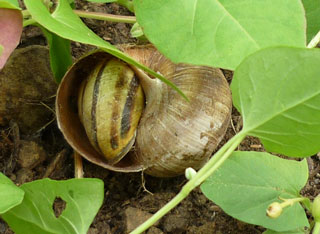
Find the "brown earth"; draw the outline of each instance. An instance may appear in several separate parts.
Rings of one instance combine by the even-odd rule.
[[[168,179],[155,178],[147,175],[142,178],[141,173],[133,173],[123,174],[105,170],[84,160],[84,176],[103,179],[105,186],[105,195],[104,202],[89,230],[89,234],[116,233],[127,233],[173,198],[186,182],[184,176]],[[23,122],[17,120],[12,117],[0,130],[0,170],[10,178],[18,185],[46,177],[59,180],[73,178],[74,171],[73,167],[72,150],[64,140],[54,119],[54,114],[49,111],[49,116],[44,117],[41,128],[36,128],[32,133],[23,131]],[[263,228],[243,223],[228,216],[221,209],[206,198],[199,189],[195,189],[185,200],[163,218],[145,233],[151,234],[170,233],[201,233],[205,234],[222,233],[256,234],[264,232]],[[138,43],[135,39],[130,37],[130,25],[119,23],[112,23],[87,19],[83,21],[95,32],[104,39],[113,44]],[[309,159],[310,179],[302,194],[312,198],[318,194],[320,188],[319,159],[317,155]],[[82,1],[77,1],[77,9],[81,9],[116,14],[127,15],[131,14],[127,10],[115,4],[93,4]],[[38,28],[30,26],[24,29],[20,48],[26,47],[30,45],[46,45],[45,39]],[[235,109],[232,115],[232,122],[222,143],[223,144],[241,129],[241,117]],[[263,147],[257,139],[248,136],[239,146],[239,150],[250,150],[263,151]],[[72,42],[72,54],[75,59],[93,47]],[[54,99],[40,99],[36,101],[38,105],[46,104],[45,109],[54,108]],[[0,233],[13,233],[2,220],[0,220]],[[232,78],[232,72],[224,71],[229,83]],[[55,210],[59,211],[64,204],[57,202]],[[28,115],[29,111],[20,114]],[[26,110],[21,107],[20,112]]]

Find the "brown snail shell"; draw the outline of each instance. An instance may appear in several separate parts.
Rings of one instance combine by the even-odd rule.
[[[81,155],[91,162],[111,170],[125,172],[134,172],[143,170],[148,174],[161,177],[170,177],[184,173],[185,168],[190,167],[198,169],[206,162],[225,134],[231,115],[232,102],[229,87],[220,69],[210,67],[181,64],[176,65],[162,55],[152,46],[121,46],[123,51],[143,64],[160,73],[182,90],[191,102],[185,101],[178,93],[157,79],[152,79],[139,69],[131,67],[139,78],[146,96],[146,106],[139,123],[136,135],[136,141],[132,151],[117,163],[112,164],[97,152],[88,139],[77,113],[77,96],[81,82],[90,74],[92,68],[103,59],[113,59],[112,55],[102,52],[91,53],[72,66],[62,81],[58,90],[56,104],[57,118],[59,126],[69,144]]]

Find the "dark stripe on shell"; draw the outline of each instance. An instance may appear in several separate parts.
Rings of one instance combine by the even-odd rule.
[[[131,81],[124,108],[122,113],[121,126],[121,137],[124,138],[129,131],[131,127],[131,120],[133,109],[134,109],[135,101],[136,94],[138,90],[139,85],[139,81],[137,77],[135,76],[134,76]]]
[[[120,108],[119,104],[120,102],[121,96],[123,88],[124,85],[125,87],[125,77],[126,79],[125,69],[123,68],[119,73],[118,79],[115,85],[114,99],[112,109],[112,117],[111,121],[115,123],[118,123],[118,119],[120,118],[120,112],[119,114]],[[116,150],[119,146],[119,133],[118,124],[113,124],[112,122],[110,132],[110,140],[111,148]]]
[[[94,88],[93,93],[92,103],[91,116],[92,120],[91,127],[93,134],[93,140],[95,144],[97,149],[99,149],[100,152],[103,152],[102,151],[99,146],[97,136],[97,128],[96,113],[98,98],[99,97],[100,85],[101,78],[107,62],[107,60],[105,60],[102,65],[95,80]]]

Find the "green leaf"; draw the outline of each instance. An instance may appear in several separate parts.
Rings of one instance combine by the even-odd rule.
[[[243,119],[243,131],[247,134],[254,136],[259,137],[267,150],[273,152],[296,157],[312,155],[320,151],[320,81],[319,77],[320,71],[320,50],[316,49],[309,49],[280,47],[261,50],[245,59],[236,69],[231,86],[234,105],[241,112]]]
[[[241,0],[160,0],[156,1],[148,0],[135,0],[134,3],[137,20],[142,27],[147,38],[166,56],[176,63],[182,62],[195,64],[206,65],[225,68],[234,70],[239,63],[248,55],[262,48],[273,46],[282,45],[305,47],[306,43],[305,28],[305,15],[303,7],[300,0],[273,0],[263,1]]]
[[[4,46],[0,45],[0,57],[2,53],[4,48],[2,47]]]
[[[72,63],[71,49],[71,45],[70,41],[56,35],[56,34],[52,33],[45,29],[46,28],[41,27],[42,30],[48,42],[50,50],[50,62],[54,77],[56,82],[59,83],[65,74]]]
[[[69,234],[74,233],[81,234],[85,234],[99,209],[102,204],[104,195],[104,186],[102,181],[98,179],[73,179],[65,181],[56,181],[48,179],[43,179],[24,184],[20,187],[25,191],[25,197],[23,201],[20,205],[15,207],[3,215],[2,217],[9,225],[16,234],[30,234],[39,233],[43,234],[48,233],[62,233]],[[56,198],[60,198],[66,202],[66,207],[57,219],[53,210],[53,204]]]
[[[219,206],[228,214],[235,218],[248,223],[260,225],[273,230],[280,231],[286,231],[305,226],[309,226],[305,212],[301,205],[297,203],[289,207],[284,208],[283,213],[276,219],[272,219],[266,216],[266,209],[271,203],[276,201],[281,202],[278,197],[285,198],[293,198],[300,197],[299,193],[306,183],[308,178],[308,168],[306,160],[300,162],[291,160],[282,159],[267,153],[255,152],[242,152],[238,151],[233,153],[218,170],[205,181],[201,186],[202,193]]]
[[[49,12],[41,1],[27,0],[23,0],[26,6],[33,19],[37,21],[41,26],[65,39],[81,42],[81,43],[93,45],[99,47],[103,50],[117,57],[130,64],[142,69],[143,70],[156,77],[171,87],[175,90],[182,96],[186,99],[188,98],[171,82],[167,80],[161,75],[144,66],[133,59],[127,55],[123,53],[107,42],[102,39],[89,29],[73,11],[69,4],[68,0],[59,0],[58,5],[55,10],[51,15]]]
[[[94,45],[105,48],[111,51],[117,51],[115,47],[108,43],[109,42],[104,41],[88,28],[86,27],[78,16],[74,14],[67,0],[60,0],[58,5],[55,11],[51,15],[44,5],[40,2],[42,1],[24,0],[25,4],[27,8],[32,16],[37,22],[48,30],[62,37],[70,40],[79,41],[79,42]]]
[[[136,22],[132,27],[130,31],[131,37],[134,37],[141,41],[143,41],[147,42],[148,40],[145,36],[142,29],[140,25]]]
[[[307,41],[310,42],[315,35],[320,31],[320,0],[302,0],[306,13],[307,23]]]
[[[18,187],[8,178],[3,174],[0,171],[0,214],[2,214],[6,212],[12,208],[18,205],[22,202],[24,195],[24,191]]]
[[[17,0],[0,0],[0,8],[4,8],[13,9],[21,10],[21,7],[20,9],[19,4]]]
[[[143,31],[140,25],[136,22],[132,27],[130,31],[131,36],[134,37],[140,37],[144,35]]]
[[[278,232],[274,231],[269,229],[262,233],[265,234],[305,234],[310,232],[305,232],[304,228],[299,228],[301,229],[290,230],[292,231]]]

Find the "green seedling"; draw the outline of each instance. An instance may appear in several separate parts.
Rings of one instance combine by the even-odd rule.
[[[19,187],[15,186],[11,181],[2,174],[0,174],[0,186],[5,190],[1,190],[0,198],[1,200],[0,212],[1,216],[9,225],[14,232],[18,234],[33,233],[87,233],[89,227],[102,204],[104,191],[103,181],[96,179],[72,179],[65,181],[56,181],[48,179],[38,180],[28,183],[26,183]],[[59,214],[55,214],[53,207],[56,199],[65,202],[65,207]],[[4,184],[8,187],[3,188]]]

